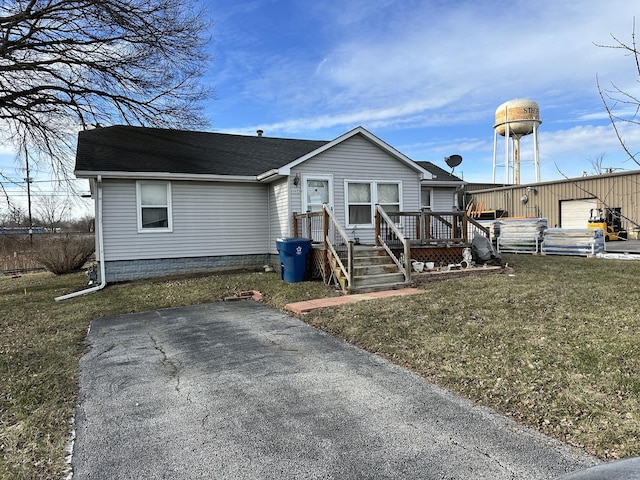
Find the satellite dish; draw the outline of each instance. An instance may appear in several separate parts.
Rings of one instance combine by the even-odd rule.
[[[451,167],[452,171],[451,170],[452,174],[455,168],[456,167],[461,164],[462,160],[462,156],[455,154],[444,158],[446,159],[445,160],[445,161],[448,166]]]

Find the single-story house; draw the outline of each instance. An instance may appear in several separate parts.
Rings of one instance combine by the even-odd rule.
[[[267,137],[260,132],[255,136],[124,126],[111,126],[81,132],[78,137],[75,176],[89,180],[95,204],[97,257],[103,282],[116,282],[171,274],[239,268],[259,268],[266,264],[279,265],[276,238],[292,236],[293,213],[321,210],[327,203],[346,232],[364,243],[374,241],[374,214],[376,203],[392,211],[419,211],[422,207],[450,211],[458,207],[458,195],[465,182],[428,162],[415,162],[362,127],[356,128],[330,141],[305,140]]]

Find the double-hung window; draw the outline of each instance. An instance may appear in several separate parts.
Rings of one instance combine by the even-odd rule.
[[[431,209],[431,205],[432,189],[431,187],[423,186],[421,186],[421,208],[426,209]]]
[[[348,194],[347,193],[348,202],[348,225],[372,224],[372,212],[373,208],[371,187],[371,183],[361,183],[351,182],[347,184]]]
[[[169,182],[147,181],[140,181],[136,183],[137,203],[138,232],[172,232],[171,192],[171,185]]]
[[[377,203],[387,212],[396,212],[400,211],[400,187],[398,183],[376,183],[377,199]]]
[[[401,211],[401,191],[399,182],[374,182],[346,181],[347,215],[347,224],[350,226],[372,226],[375,213],[375,205],[378,204],[386,211]]]

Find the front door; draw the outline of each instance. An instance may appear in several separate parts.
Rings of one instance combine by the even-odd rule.
[[[304,175],[303,188],[303,203],[302,207],[303,212],[315,212],[322,211],[322,207],[325,202],[328,206],[333,207],[333,197],[332,192],[333,188],[332,176],[328,175]]]

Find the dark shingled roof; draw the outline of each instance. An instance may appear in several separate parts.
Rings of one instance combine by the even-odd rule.
[[[320,141],[251,136],[127,126],[112,126],[79,132],[75,171],[88,172],[150,172],[244,176],[255,176],[283,166],[325,145],[328,141]]]
[[[430,172],[435,176],[434,181],[440,181],[463,182],[460,178],[452,174],[437,166],[431,162],[427,161],[416,161],[416,163],[426,170]]]

